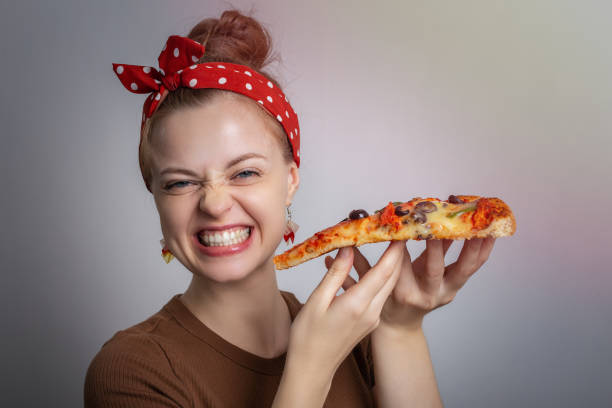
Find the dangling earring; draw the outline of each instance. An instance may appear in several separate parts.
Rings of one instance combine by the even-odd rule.
[[[164,260],[166,263],[167,264],[174,258],[173,254],[166,248],[165,241],[166,240],[162,239],[161,238],[160,243],[162,246],[161,255]]]
[[[297,231],[299,227],[292,219],[292,214],[290,209],[291,203],[287,208],[288,219],[286,227],[284,233],[284,239],[288,245],[290,239],[294,243],[295,234]]]

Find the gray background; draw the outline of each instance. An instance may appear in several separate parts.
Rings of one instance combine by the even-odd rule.
[[[342,218],[353,208],[378,209],[389,200],[407,200],[413,197],[469,193],[502,197],[514,209],[519,226],[515,237],[499,239],[488,263],[467,283],[453,303],[432,313],[425,322],[442,397],[448,407],[611,406],[612,396],[610,229],[612,97],[611,4],[604,1],[381,1],[377,2],[279,0],[256,3],[254,15],[270,29],[283,61],[273,67],[302,121],[302,185],[293,205],[301,239]],[[154,203],[140,179],[137,161],[138,127],[143,97],[126,92],[111,72],[111,62],[153,66],[168,35],[183,34],[202,17],[217,16],[231,4],[219,1],[57,1],[3,1],[0,12],[2,95],[2,327],[2,406],[80,406],[85,369],[103,342],[115,332],[147,318],[187,285],[190,275],[177,261],[165,266],[159,255],[161,234]],[[304,302],[325,271],[321,259],[278,273],[279,284]],[[366,254],[375,261],[385,245],[365,246]],[[425,245],[415,241],[408,245],[414,258]],[[234,5],[248,12],[253,1],[233,1]],[[454,261],[461,245],[454,245],[446,261]]]

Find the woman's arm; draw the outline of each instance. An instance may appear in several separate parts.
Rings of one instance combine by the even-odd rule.
[[[375,397],[379,407],[443,407],[442,401],[439,393],[432,363],[426,339],[421,327],[411,330],[399,330],[380,324],[371,336],[374,370],[376,382],[375,391]]]
[[[289,354],[282,377],[273,403],[271,408],[283,408],[287,407],[296,408],[305,408],[322,407],[329,391],[334,373],[324,372],[308,369],[306,365],[299,362],[291,358]]]

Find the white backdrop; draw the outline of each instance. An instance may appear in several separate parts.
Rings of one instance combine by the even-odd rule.
[[[301,240],[358,208],[377,210],[390,200],[404,201],[414,197],[471,194],[501,197],[513,207],[519,224],[515,237],[499,239],[490,259],[450,305],[433,312],[426,320],[426,330],[443,399],[448,407],[603,406],[611,403],[612,355],[609,344],[612,337],[609,203],[611,199],[612,62],[610,4],[602,1],[381,1],[377,2],[276,0],[256,3],[254,15],[270,29],[283,62],[273,67],[302,122],[302,183],[293,206]],[[168,35],[185,33],[202,17],[215,17],[232,5],[248,12],[253,1],[110,1],[86,2],[60,0],[52,2],[24,1],[2,4],[2,182],[3,355],[5,378],[2,400],[25,406],[80,406],[85,371],[92,357],[113,333],[145,319],[188,285],[189,273],[176,261],[166,266],[159,255],[160,228],[154,205],[139,176],[137,158],[138,130],[142,97],[126,92],[111,72],[111,62],[153,65]],[[304,301],[325,272],[321,258],[279,273],[279,285]],[[377,259],[385,245],[363,247],[371,262]],[[409,243],[413,258],[423,249],[424,243]],[[454,261],[461,245],[454,245],[446,260]]]

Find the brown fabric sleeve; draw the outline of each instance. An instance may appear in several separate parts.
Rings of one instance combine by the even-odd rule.
[[[89,408],[110,408],[129,407],[172,408],[180,407],[185,408],[194,406],[185,387],[174,371],[162,347],[149,336],[144,335],[127,335],[119,338],[115,337],[107,342],[93,359],[87,371],[84,388],[84,407]]]
[[[370,374],[370,388],[374,387],[375,383],[374,368],[372,353],[371,341],[371,335],[368,335],[367,337],[366,356],[366,360],[368,365],[368,369]]]
[[[371,390],[375,384],[373,361],[372,355],[371,344],[371,334],[369,334],[363,338],[358,345],[354,348],[353,353],[354,356],[362,376],[366,384]]]

